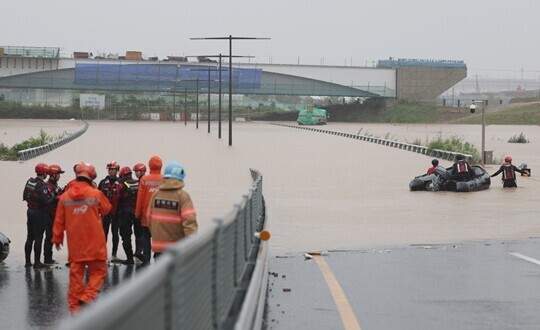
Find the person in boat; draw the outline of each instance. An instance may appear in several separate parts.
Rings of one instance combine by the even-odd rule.
[[[452,180],[459,181],[467,181],[471,179],[475,176],[474,170],[470,164],[466,161],[463,155],[457,154],[454,163],[450,170],[451,170],[451,174]]]
[[[504,160],[504,164],[500,167],[498,171],[491,175],[492,178],[502,173],[502,180],[504,188],[513,188],[517,187],[515,171],[520,173],[524,175],[525,171],[516,167],[516,166],[512,164],[512,156],[505,156]]]
[[[439,165],[439,163],[438,159],[433,159],[431,162],[432,166],[427,169],[427,174],[431,174],[435,173],[436,170]]]

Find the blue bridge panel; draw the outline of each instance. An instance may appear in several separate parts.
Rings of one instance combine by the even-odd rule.
[[[207,86],[210,81],[210,85],[217,85],[219,81],[219,69],[212,67],[201,67],[203,66],[192,67],[172,65],[132,64],[127,65],[115,64],[77,64],[75,66],[75,84],[84,85],[137,85],[153,84],[168,85],[179,88],[192,87],[197,83],[202,87]],[[262,75],[262,69],[252,69],[232,68],[232,82],[234,88],[260,88]],[[221,76],[221,81],[228,84],[229,78],[229,73],[228,69],[222,69]]]

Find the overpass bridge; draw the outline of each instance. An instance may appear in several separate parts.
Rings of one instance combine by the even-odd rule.
[[[234,63],[232,70],[232,94],[259,95],[279,95],[395,98],[413,100],[433,100],[467,76],[467,68],[464,61],[400,59],[395,59],[379,61],[377,67],[240,63]],[[81,91],[138,92],[183,92],[192,93],[203,92],[218,93],[220,82],[223,91],[228,90],[229,70],[225,65],[220,69],[217,62],[191,62],[135,60],[62,58],[53,48],[49,51],[41,53],[21,52],[4,53],[0,58],[0,89],[72,90]]]

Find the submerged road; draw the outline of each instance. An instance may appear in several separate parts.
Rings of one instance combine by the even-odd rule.
[[[527,308],[536,305],[534,294],[540,282],[540,267],[530,260],[539,260],[536,237],[540,237],[540,224],[538,220],[540,183],[534,173],[540,166],[540,128],[536,126],[488,126],[486,147],[497,155],[511,153],[517,165],[525,161],[532,169],[532,178],[518,178],[519,189],[503,190],[495,177],[489,190],[470,193],[434,192],[408,192],[408,182],[428,168],[431,158],[411,152],[336,136],[259,123],[234,123],[234,146],[228,147],[226,139],[218,140],[214,124],[210,135],[203,129],[195,130],[194,123],[114,122],[92,122],[83,136],[57,150],[27,162],[1,162],[1,170],[5,173],[0,230],[12,239],[12,252],[0,269],[0,319],[11,328],[53,328],[66,314],[67,269],[63,266],[47,271],[24,270],[25,206],[20,197],[24,183],[37,162],[57,163],[68,170],[59,183],[64,184],[73,177],[68,171],[75,162],[86,161],[96,164],[99,179],[105,176],[105,162],[115,159],[123,166],[147,161],[153,153],[160,155],[166,163],[177,159],[187,167],[186,188],[194,200],[201,226],[228,212],[250,185],[249,167],[263,173],[263,188],[268,210],[268,222],[272,237],[270,243],[270,291],[268,297],[268,329],[401,329],[464,328],[525,329],[538,320]],[[326,129],[391,137],[409,142],[434,138],[438,135],[459,137],[478,145],[480,141],[480,127],[468,125],[375,125],[330,123]],[[113,286],[115,273],[120,282],[138,271],[124,266],[110,267],[108,282]],[[522,145],[508,144],[507,139],[523,131],[530,143]],[[304,253],[326,251],[330,253],[305,260]],[[63,265],[67,256],[64,250],[54,256]],[[23,125],[17,132],[23,140],[29,136]],[[20,121],[35,128],[41,121]],[[487,171],[492,174],[499,166],[486,166]],[[0,131],[8,124],[0,120]]]

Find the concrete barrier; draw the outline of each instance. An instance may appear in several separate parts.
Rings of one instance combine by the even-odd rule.
[[[431,149],[426,147],[393,140],[389,140],[366,135],[353,134],[334,131],[311,127],[293,125],[281,123],[275,123],[265,122],[268,124],[299,129],[306,129],[317,132],[338,135],[343,137],[356,139],[368,142],[385,145],[385,146],[397,148],[408,151],[419,153],[431,157],[453,161],[458,153],[451,151],[436,149]],[[470,162],[472,159],[472,155],[468,154],[462,154],[466,160]]]
[[[88,128],[89,124],[85,121],[83,121],[85,125],[82,129],[59,140],[37,147],[22,150],[18,152],[18,156],[20,161],[25,161],[36,157],[51,151],[75,139],[85,133]]]

